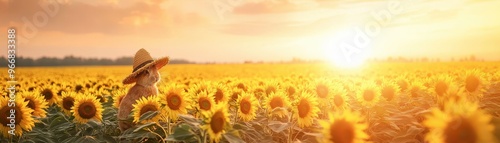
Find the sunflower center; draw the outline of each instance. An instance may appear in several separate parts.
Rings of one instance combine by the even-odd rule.
[[[476,143],[478,136],[470,122],[462,118],[458,118],[449,123],[448,124],[444,131],[445,137],[445,143]]]
[[[338,107],[342,106],[344,104],[344,100],[341,95],[335,95],[334,98],[334,104]]]
[[[418,87],[414,87],[410,89],[411,96],[414,97],[418,97],[419,88]]]
[[[83,118],[84,119],[88,119],[93,118],[96,114],[96,110],[97,112],[95,105],[93,103],[89,102],[85,102],[83,103],[79,106],[78,111],[79,116]]]
[[[232,101],[233,100],[236,100],[241,92],[233,92],[231,96]]]
[[[83,88],[83,86],[81,85],[76,85],[75,88],[75,92],[78,92],[82,90]]]
[[[282,99],[277,97],[276,97],[272,98],[272,99],[270,103],[271,108],[273,109],[277,107],[283,107],[284,104]]]
[[[45,89],[41,92],[42,96],[43,94],[46,101],[47,99],[47,101],[52,99],[53,95],[52,91],[49,89]]]
[[[200,98],[199,101],[199,105],[200,109],[205,110],[210,110],[211,108],[211,104],[209,100],[205,98]]]
[[[219,104],[220,100],[221,102],[224,96],[223,91],[221,89],[217,89],[216,93],[215,94],[215,100],[217,104],[218,102]]]
[[[395,90],[393,88],[389,87],[384,87],[382,90],[382,96],[383,96],[389,101],[390,101],[394,98],[395,94]]]
[[[63,108],[67,110],[71,110],[71,109],[74,105],[74,98],[70,97],[67,97],[63,99],[63,103],[61,104],[63,104]]]
[[[28,107],[34,110],[36,107],[36,106],[33,100],[31,99],[25,99],[25,101],[28,101],[27,107]]]
[[[354,128],[352,124],[343,119],[341,120],[339,120],[334,123],[330,125],[330,141],[334,142],[335,143],[352,143],[354,140]]]
[[[273,86],[269,86],[266,90],[266,94],[268,95],[276,91],[276,88]]]
[[[296,91],[294,87],[291,86],[287,88],[287,92],[289,96],[294,95]]]
[[[363,96],[364,100],[367,101],[372,101],[375,97],[375,92],[372,90],[365,90]]]
[[[307,100],[303,99],[301,100],[300,101],[298,105],[298,113],[300,118],[302,118],[306,117],[311,110],[311,106],[309,102]]]
[[[466,79],[466,90],[470,92],[472,92],[477,91],[477,90],[479,87],[480,81],[478,77],[474,76],[468,76]]]
[[[244,84],[243,83],[239,83],[238,85],[237,83],[237,88],[241,89],[245,91],[246,91],[246,88]]]
[[[62,92],[66,91],[62,89],[60,89],[57,93],[57,95],[62,96]]]
[[[240,103],[240,109],[243,114],[249,114],[250,112],[251,106],[250,101],[246,100],[242,100]]]
[[[101,95],[97,96],[97,99],[99,99],[99,102],[105,102],[105,98]]]
[[[10,123],[10,119],[7,119],[7,117],[11,116],[10,110],[13,109],[15,110],[15,125],[19,125],[23,118],[22,115],[22,111],[17,106],[13,108],[11,107],[6,106],[0,109],[0,116],[3,118],[0,118],[0,124],[5,126],[6,128],[8,123],[9,125]]]
[[[444,93],[448,90],[448,86],[445,82],[441,81],[440,81],[436,84],[435,88],[435,92],[440,96],[444,95]]]
[[[210,122],[210,126],[214,133],[216,134],[222,132],[223,128],[225,124],[224,119],[224,115],[221,111],[217,111],[212,117]]]
[[[157,110],[156,106],[150,104],[146,104],[148,105],[143,106],[140,111],[140,115],[142,115],[147,112],[150,111],[157,111],[158,109]]]
[[[170,94],[167,99],[167,103],[169,108],[173,110],[178,110],[180,107],[181,103],[181,99],[179,95],[177,94]]]
[[[316,92],[318,96],[318,97],[322,98],[326,98],[328,94],[328,88],[324,85],[321,84],[316,87]]]

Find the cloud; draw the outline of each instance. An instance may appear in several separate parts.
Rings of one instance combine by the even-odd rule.
[[[235,14],[260,14],[281,13],[294,12],[308,10],[317,6],[315,1],[307,0],[265,0],[263,1],[257,1],[244,3],[240,5],[235,6],[233,10],[234,15]]]
[[[277,22],[265,22],[259,21],[234,23],[223,26],[218,30],[224,33],[236,35],[255,36],[263,36],[261,35],[269,36],[301,36],[314,35],[326,31],[330,31],[339,27],[344,24],[343,18],[339,16],[326,16],[314,20],[308,21],[302,21],[284,20]]]
[[[13,1],[4,1],[0,2],[0,6],[1,12],[0,17],[6,17],[0,23],[2,25],[9,25],[21,28],[27,24],[33,24],[37,27],[39,31],[53,31],[74,34],[99,33],[114,35],[121,34],[139,34],[145,36],[167,36],[171,34],[171,30],[201,23],[205,23],[205,19],[197,13],[185,13],[181,11],[171,12],[163,8],[162,5],[167,4],[168,6],[168,1],[162,0],[157,0],[139,1],[124,7],[120,7],[116,5],[116,1],[110,1],[98,5],[90,4],[86,2],[74,1],[63,3],[54,3],[54,0],[39,0],[35,2],[31,0],[17,0]],[[43,7],[49,6],[53,9],[55,4],[59,9],[51,16]],[[36,23],[43,23],[45,19],[47,24],[41,25]],[[6,8],[8,12],[4,12]]]

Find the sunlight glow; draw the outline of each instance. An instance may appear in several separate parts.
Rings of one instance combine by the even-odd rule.
[[[354,46],[353,42],[354,32],[347,30],[342,30],[331,34],[334,36],[326,36],[323,45],[322,43],[322,48],[324,51],[324,59],[328,61],[334,65],[340,68],[358,68],[362,66],[368,58],[370,51],[369,47],[359,48]]]

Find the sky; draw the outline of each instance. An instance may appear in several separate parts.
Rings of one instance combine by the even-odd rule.
[[[116,58],[126,56],[133,56],[138,49],[145,48],[156,58],[166,56],[176,59],[185,59],[197,62],[241,62],[249,60],[254,61],[287,61],[295,57],[310,60],[337,60],[341,58],[354,61],[370,58],[384,59],[389,56],[415,58],[425,57],[446,59],[474,55],[485,60],[500,60],[500,2],[495,0],[319,0],[0,0],[0,28],[3,32],[0,36],[6,42],[0,42],[0,46],[7,47],[7,29],[16,28],[17,56],[39,58],[44,56],[55,57],[73,56],[97,58]],[[1,48],[0,56],[7,56],[6,48]]]

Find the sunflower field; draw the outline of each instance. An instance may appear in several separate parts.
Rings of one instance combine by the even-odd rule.
[[[197,143],[223,142],[296,143],[330,142],[335,143],[361,143],[365,142],[384,143],[498,143],[500,138],[500,63],[491,62],[449,63],[371,63],[359,69],[337,69],[328,64],[259,64],[195,65],[168,65],[161,69],[161,79],[157,86],[160,94],[137,100],[128,120],[136,124],[131,129],[121,132],[118,127],[117,111],[121,100],[133,85],[124,85],[120,82],[133,70],[128,66],[44,67],[16,68],[15,99],[11,99],[9,91],[11,83],[1,82],[0,109],[0,142],[86,143],[91,142],[151,142],[174,143],[178,142]],[[15,129],[11,129],[9,116],[15,111]],[[0,71],[1,79],[8,80],[7,68]],[[15,100],[16,107],[8,106],[9,100]]]

